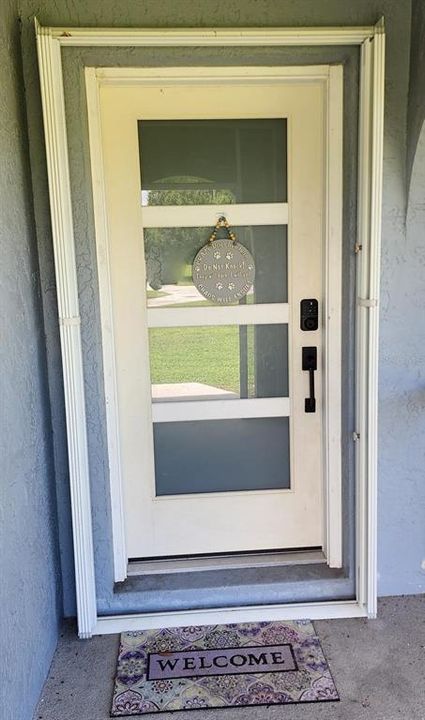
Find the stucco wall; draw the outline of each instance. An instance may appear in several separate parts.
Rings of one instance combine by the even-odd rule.
[[[424,415],[421,409],[420,366],[423,341],[418,326],[420,319],[411,316],[410,280],[415,277],[416,256],[413,242],[407,246],[405,218],[405,176],[407,101],[410,43],[411,0],[329,0],[320,3],[315,0],[214,0],[146,0],[139,2],[106,0],[96,5],[88,1],[44,0],[42,7],[34,0],[21,0],[24,27],[23,52],[28,104],[36,215],[39,237],[40,259],[44,288],[49,291],[54,285],[41,121],[32,19],[35,11],[43,25],[81,25],[170,27],[175,26],[215,26],[338,25],[373,24],[383,13],[386,21],[387,40],[383,218],[381,345],[380,376],[379,524],[379,550],[380,594],[420,592],[424,589],[425,571],[420,567],[425,551],[421,538],[419,510],[422,499],[418,479],[422,473],[423,455],[420,442],[412,443],[409,438],[416,437]],[[45,303],[46,331],[48,342],[53,421],[57,429],[55,446],[66,613],[73,612],[71,548],[65,450],[62,431],[63,413],[54,294],[50,293]],[[101,535],[109,524],[107,514],[101,513],[95,517],[95,532]],[[415,298],[418,307],[425,302],[423,288],[417,287]],[[89,269],[82,290],[95,283]],[[99,387],[87,386],[89,395],[98,391]]]
[[[425,123],[418,142],[412,171],[406,225],[406,235],[394,261],[394,288],[388,300],[388,314],[393,314],[399,321],[396,348],[394,335],[383,338],[383,355],[385,362],[385,385],[381,382],[381,402],[390,416],[393,407],[393,423],[388,423],[380,457],[380,475],[388,477],[387,484],[390,490],[387,494],[380,493],[381,517],[381,538],[391,538],[391,552],[382,551],[380,565],[381,583],[388,594],[396,594],[401,586],[404,593],[425,592],[425,344]],[[393,470],[394,464],[399,462],[402,447],[405,455],[398,476]],[[399,499],[391,501],[398,491]]]
[[[38,265],[29,176],[28,149],[16,3],[11,0],[1,4],[0,75],[0,206],[1,283],[0,288],[1,324],[0,377],[0,439],[1,475],[0,506],[0,716],[16,720],[30,720],[56,645],[61,605],[59,562],[57,547],[56,505],[52,456],[51,431]]]

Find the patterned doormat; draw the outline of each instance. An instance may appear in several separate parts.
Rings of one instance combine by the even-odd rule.
[[[339,697],[318,639],[310,621],[270,622],[175,628],[122,633],[121,637],[111,716],[125,716],[182,710],[337,701]]]

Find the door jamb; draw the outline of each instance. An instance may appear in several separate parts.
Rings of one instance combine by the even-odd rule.
[[[381,225],[385,40],[384,24],[382,19],[376,26],[347,28],[195,29],[163,30],[41,27],[35,20],[45,133],[64,381],[74,546],[78,624],[80,638],[86,638],[95,633],[187,623],[224,622],[229,617],[234,621],[304,617],[319,618],[365,616],[374,617],[376,613],[377,583],[376,550],[377,534],[377,399],[380,245]],[[136,45],[167,46],[346,45],[361,45],[360,123],[359,134],[358,226],[357,255],[356,424],[353,436],[356,440],[356,536],[357,564],[356,601],[351,601],[216,609],[213,616],[209,610],[102,617],[97,616],[83,373],[78,298],[61,57],[61,46],[115,46]],[[112,448],[118,439],[108,426],[108,442]],[[116,523],[122,521],[122,508],[117,507],[115,515]],[[111,476],[119,477],[119,467],[110,466]],[[116,575],[122,573],[117,555]]]

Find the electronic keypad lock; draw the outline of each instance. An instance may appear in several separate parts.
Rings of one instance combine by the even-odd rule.
[[[300,305],[300,324],[301,330],[306,331],[314,331],[318,329],[318,303],[317,299],[302,299]]]

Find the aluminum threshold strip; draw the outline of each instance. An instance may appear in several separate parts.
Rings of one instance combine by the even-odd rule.
[[[315,564],[326,563],[326,558],[321,550],[311,550],[307,551],[260,553],[215,556],[166,559],[156,559],[129,561],[127,573],[129,577],[158,574],[179,573],[191,571],[203,571],[267,567]]]

